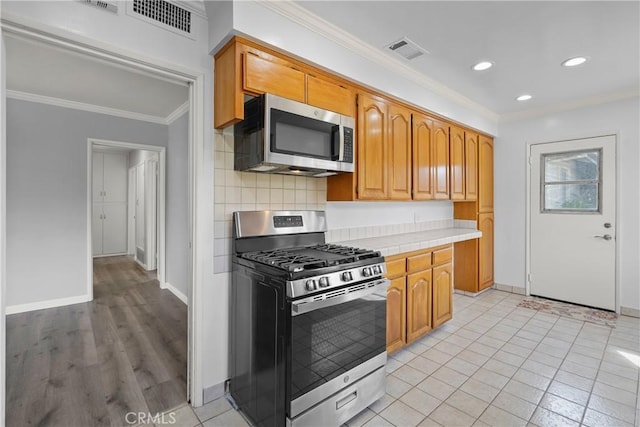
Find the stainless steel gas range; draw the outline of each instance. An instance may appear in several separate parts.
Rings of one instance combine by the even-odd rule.
[[[230,329],[230,372],[229,393],[235,404],[256,426],[336,426],[342,424],[384,395],[386,375],[386,293],[389,281],[381,276],[385,273],[384,259],[379,252],[325,243],[326,217],[323,211],[259,211],[234,213],[234,249]]]

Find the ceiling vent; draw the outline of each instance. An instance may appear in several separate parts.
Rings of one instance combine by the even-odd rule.
[[[430,53],[406,37],[403,38],[387,46],[388,49],[401,56],[408,60],[414,59],[424,54]]]
[[[132,1],[127,1],[127,13],[131,15],[176,33],[192,38],[192,12],[186,9],[164,0],[134,0]]]
[[[104,1],[98,0],[80,0],[80,2],[85,4],[91,6],[117,14],[118,8],[116,4],[111,2]]]

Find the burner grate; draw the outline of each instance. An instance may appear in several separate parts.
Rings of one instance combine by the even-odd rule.
[[[244,258],[282,269],[289,272],[298,272],[351,263],[365,259],[379,257],[379,252],[352,247],[330,244],[323,244],[314,246],[298,248],[285,248],[265,251],[249,252],[242,254]]]

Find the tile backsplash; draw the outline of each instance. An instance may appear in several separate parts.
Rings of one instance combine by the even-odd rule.
[[[232,228],[232,212],[237,211],[262,210],[326,210],[326,178],[316,178],[234,171],[234,146],[233,135],[227,132],[214,131],[214,222],[214,273],[230,271],[230,263]]]

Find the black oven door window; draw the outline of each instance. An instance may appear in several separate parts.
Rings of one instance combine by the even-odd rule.
[[[326,122],[275,109],[271,109],[271,122],[271,152],[302,156],[335,161],[339,159],[339,126]]]
[[[330,381],[345,372],[380,354],[386,350],[386,300],[382,299],[361,298],[341,304],[318,309],[310,312],[292,317],[291,364],[291,400],[294,400],[326,382]]]

